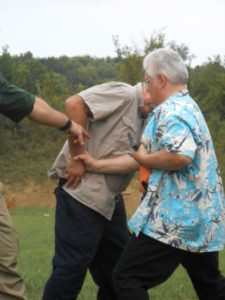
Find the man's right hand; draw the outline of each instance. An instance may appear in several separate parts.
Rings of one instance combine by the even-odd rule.
[[[80,184],[82,176],[85,174],[86,170],[86,168],[82,161],[76,161],[72,158],[71,157],[68,161],[65,174],[66,174],[66,177],[67,181],[65,185],[65,187],[69,187],[73,189],[76,189],[79,184]]]

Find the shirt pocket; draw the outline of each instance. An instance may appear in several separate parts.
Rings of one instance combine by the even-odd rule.
[[[114,155],[119,155],[123,154],[128,153],[131,151],[131,148],[129,140],[128,135],[129,132],[133,132],[136,137],[137,137],[137,126],[135,126],[132,120],[127,117],[123,116],[120,125],[117,129],[117,132],[114,143]]]

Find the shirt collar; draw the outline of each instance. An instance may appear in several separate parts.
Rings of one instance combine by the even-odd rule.
[[[161,106],[165,105],[164,104],[169,102],[173,100],[172,99],[179,97],[183,97],[189,95],[189,91],[187,89],[183,89],[183,90],[178,91],[169,96],[166,100],[161,103],[153,109],[152,113],[154,113],[161,108]]]
[[[137,83],[134,87],[136,90],[136,94],[138,106],[138,110],[142,115],[144,111],[144,98],[142,88],[142,83],[141,82]]]

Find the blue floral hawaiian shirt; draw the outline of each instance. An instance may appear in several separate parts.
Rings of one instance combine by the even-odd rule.
[[[141,232],[164,243],[168,244],[174,247],[193,252],[206,252],[222,250],[225,242],[225,200],[221,177],[210,133],[204,118],[198,106],[188,93],[177,93],[173,95],[154,109],[144,132],[142,139],[147,150],[152,153],[162,149],[172,153],[176,153],[190,157],[193,162],[182,169],[177,171],[153,170],[149,179],[148,190],[145,197],[129,222],[130,229],[137,235]]]

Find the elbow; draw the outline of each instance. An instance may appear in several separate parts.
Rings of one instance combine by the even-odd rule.
[[[67,115],[73,119],[74,114],[76,114],[78,116],[83,116],[83,115],[87,116],[91,115],[89,107],[86,105],[82,97],[78,95],[74,95],[65,100],[65,110],[67,114]]]
[[[72,96],[66,99],[65,104],[65,111],[68,113],[74,110],[74,108],[75,110],[77,106],[80,105],[81,101],[82,101],[78,95],[73,95],[75,96]]]

